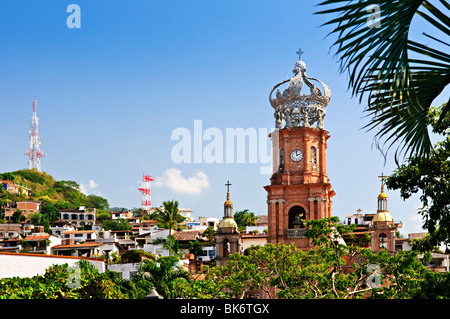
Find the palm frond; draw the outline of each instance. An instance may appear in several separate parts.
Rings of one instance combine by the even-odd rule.
[[[409,39],[411,23],[415,16],[420,16],[446,38],[440,42],[448,43],[450,38],[450,17],[428,1],[418,0],[363,0],[359,1],[327,0],[318,5],[335,7],[317,12],[317,14],[339,14],[324,25],[334,25],[334,30],[328,35],[338,35],[333,46],[337,48],[336,53],[340,61],[341,72],[347,71],[349,75],[349,83],[353,96],[359,96],[360,103],[366,96],[368,105],[364,110],[371,121],[364,127],[369,130],[378,129],[375,138],[376,145],[381,150],[387,146],[386,153],[393,145],[398,145],[395,155],[396,161],[400,155],[428,155],[432,149],[426,118],[432,102],[450,82],[450,57],[447,53]],[[372,13],[368,8],[374,5],[380,8],[378,26],[371,25],[367,22]],[[438,0],[446,10],[450,8],[449,2],[443,0]],[[448,110],[442,113],[443,119]]]

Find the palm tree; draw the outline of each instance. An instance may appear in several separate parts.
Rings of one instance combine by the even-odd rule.
[[[178,204],[179,205],[178,201],[170,200],[172,201],[164,201],[162,207],[162,208],[157,209],[157,215],[156,220],[162,223],[163,227],[169,228],[169,235],[171,235],[171,230],[177,227],[178,223],[184,222],[185,218],[179,212]]]
[[[172,287],[175,280],[182,278],[189,279],[190,274],[186,271],[176,265],[179,259],[175,257],[161,257],[156,261],[148,260],[144,260],[139,268],[139,271],[142,275],[144,279],[152,283],[155,288],[160,295],[164,298],[169,298],[173,297],[173,291]]]
[[[400,154],[410,156],[428,156],[433,149],[428,131],[427,122],[428,113],[432,102],[450,82],[450,57],[448,53],[450,40],[450,19],[445,12],[450,10],[450,3],[445,0],[426,1],[420,0],[328,0],[318,4],[329,8],[316,13],[333,15],[333,19],[323,25],[334,25],[334,30],[330,33],[339,36],[333,46],[336,46],[341,65],[341,72],[349,71],[349,83],[353,96],[359,96],[360,101],[367,95],[368,102],[365,111],[370,120],[365,127],[369,130],[380,128],[375,135],[376,146],[381,150],[387,144],[387,152],[393,145],[397,144],[395,155],[396,162]],[[433,35],[423,32],[419,43],[410,38],[412,20],[418,17],[423,18],[422,22],[428,24]],[[446,103],[440,118],[433,128],[442,126],[444,117],[449,116],[450,103]]]
[[[207,237],[209,242],[213,243],[215,238],[216,232],[213,228],[209,227],[203,232],[203,235],[207,235],[205,236]]]
[[[244,216],[241,222],[242,225],[245,226],[254,226],[256,223],[257,218],[259,218],[252,212],[250,212],[245,215]]]
[[[180,258],[181,258],[183,254],[182,253],[180,250],[178,242],[172,235],[168,235],[167,238],[167,239],[162,245],[163,248],[167,248],[172,255],[177,257]]]

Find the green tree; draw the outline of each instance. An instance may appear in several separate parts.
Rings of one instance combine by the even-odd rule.
[[[244,209],[244,210],[236,212],[233,216],[239,228],[240,227],[251,226],[255,225],[256,221],[258,217],[253,212],[249,212],[249,210],[248,209]]]
[[[160,223],[162,228],[169,228],[169,235],[171,235],[171,230],[176,229],[177,225],[185,220],[185,219],[179,212],[178,204],[179,205],[178,201],[170,200],[172,201],[164,201],[162,207],[157,209],[157,213],[156,220]]]
[[[96,212],[96,220],[100,223],[104,223],[106,221],[111,220],[111,215],[108,211],[102,210],[100,210]]]
[[[42,214],[47,217],[48,220],[53,221],[58,220],[60,217],[59,211],[58,207],[53,204],[47,203],[46,203],[42,206],[41,210]]]
[[[141,274],[141,277],[150,282],[164,299],[176,298],[177,296],[176,288],[172,285],[179,279],[190,279],[190,274],[184,270],[178,265],[179,259],[173,256],[168,257],[159,257],[156,261],[148,260],[144,260],[141,264],[139,270]]]
[[[109,205],[108,200],[100,196],[91,194],[87,196],[87,201],[86,205],[91,208],[93,208],[107,210],[109,209]]]
[[[8,180],[13,182],[15,181],[15,177],[13,173],[9,172],[4,172],[6,173],[0,174],[0,179],[4,180]]]
[[[81,260],[73,266],[80,268],[78,285],[71,287],[68,284],[68,280],[71,273],[68,268],[68,264],[60,265],[53,265],[47,269],[45,274],[41,276],[40,275],[29,278],[20,278],[16,277],[12,278],[3,278],[0,282],[0,299],[121,299],[128,296],[121,292],[121,287],[114,282],[111,278],[110,273],[99,273],[97,269],[91,264],[85,260]]]
[[[423,228],[428,230],[430,236],[427,240],[428,245],[426,245],[429,249],[442,243],[446,246],[448,251],[450,248],[450,137],[447,131],[449,127],[447,125],[450,121],[450,115],[447,115],[444,119],[442,128],[433,132],[446,136],[445,139],[434,146],[434,152],[429,157],[417,156],[413,156],[407,159],[405,163],[399,166],[386,180],[386,184],[389,189],[399,190],[401,197],[405,200],[409,198],[414,194],[419,193],[422,206],[419,210],[423,220]],[[428,121],[433,124],[437,122],[441,117],[445,105],[438,108],[432,108],[429,113],[429,117]],[[446,125],[447,129],[443,129]]]
[[[388,149],[398,142],[395,159],[401,153],[408,156],[417,155],[429,155],[432,149],[428,128],[427,117],[431,104],[449,83],[450,55],[447,50],[450,39],[450,21],[444,10],[450,9],[450,3],[445,0],[328,0],[318,4],[327,8],[317,13],[326,14],[332,17],[325,25],[334,25],[331,34],[338,35],[334,45],[341,64],[341,71],[349,73],[349,86],[354,96],[359,96],[360,101],[367,95],[367,106],[364,110],[369,118],[369,122],[365,127],[370,130],[378,128],[375,139],[378,148],[388,144]],[[423,37],[412,39],[411,26],[413,19],[426,24],[432,34],[422,33]],[[434,127],[439,127],[450,108],[448,103]]]
[[[177,257],[180,258],[182,257],[178,243],[177,239],[176,241],[173,235],[169,235],[168,234],[167,239],[163,244],[162,247],[168,249],[172,255]]]
[[[370,249],[346,246],[339,240],[342,234],[352,231],[351,227],[341,225],[336,217],[307,221],[307,235],[316,246],[310,251],[302,251],[293,245],[275,244],[267,244],[263,246],[252,246],[244,255],[232,254],[225,265],[212,268],[207,275],[207,279],[217,283],[217,288],[224,294],[223,298],[243,298],[248,295],[254,295],[261,291],[265,291],[269,298],[314,298],[339,299],[362,298],[385,299],[434,298],[447,298],[450,294],[444,287],[449,287],[450,277],[448,273],[433,273],[426,268],[419,259],[416,251],[400,251],[392,256],[383,250],[375,254]]]
[[[12,218],[13,222],[14,223],[18,223],[24,221],[25,221],[26,217],[24,216],[22,211],[19,209],[17,209],[13,214]]]
[[[215,239],[216,232],[213,228],[209,227],[203,232],[203,235],[207,235],[205,236],[207,237],[209,242],[213,243]]]
[[[202,246],[198,239],[195,239],[195,241],[191,241],[190,244],[190,253],[194,254],[196,257],[201,255],[202,251]]]
[[[131,230],[132,228],[127,219],[119,218],[118,219],[112,220],[103,220],[102,223],[104,230],[109,230],[113,231],[122,230]]]

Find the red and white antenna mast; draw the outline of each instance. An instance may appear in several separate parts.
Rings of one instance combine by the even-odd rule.
[[[148,211],[151,209],[151,201],[150,186],[150,182],[155,180],[154,179],[153,177],[144,173],[142,183],[141,181],[139,190],[142,194],[142,209]]]
[[[29,150],[25,153],[29,158],[28,165],[29,163],[29,169],[35,168],[37,171],[41,171],[41,163],[40,159],[47,155],[40,150],[40,140],[38,132],[39,132],[39,120],[36,114],[36,97],[33,100],[33,114],[30,121],[31,125],[29,144],[30,146]]]

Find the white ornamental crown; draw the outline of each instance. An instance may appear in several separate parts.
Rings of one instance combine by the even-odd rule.
[[[293,72],[294,76],[290,79],[281,82],[274,86],[269,95],[270,103],[275,110],[274,116],[276,128],[295,127],[311,127],[316,123],[316,128],[323,129],[323,120],[326,112],[325,107],[329,104],[331,92],[327,85],[315,78],[306,76],[306,64],[302,61],[300,56],[300,60],[296,62]],[[310,90],[309,94],[301,93],[305,83]],[[322,85],[323,91],[313,84],[311,81],[316,81]],[[289,82],[287,87],[281,94],[280,86]],[[272,95],[275,90],[277,90],[274,99]]]

